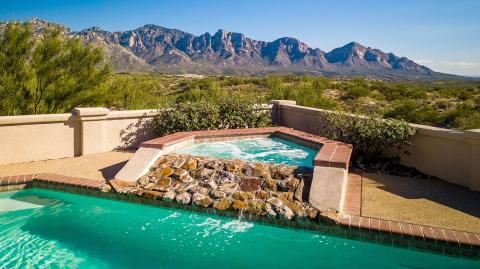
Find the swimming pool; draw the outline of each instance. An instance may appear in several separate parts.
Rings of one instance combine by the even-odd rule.
[[[28,189],[20,191],[0,193],[0,268],[50,267],[69,268],[358,268],[478,268],[480,264],[476,261],[420,252],[334,237],[314,232],[281,228],[186,211],[161,208],[38,189]]]
[[[192,145],[176,151],[176,152],[198,156],[205,156],[221,158],[229,158],[250,161],[277,163],[281,163],[294,166],[312,167],[313,160],[318,150],[303,146],[278,138],[265,138],[245,139],[229,141],[200,143]]]

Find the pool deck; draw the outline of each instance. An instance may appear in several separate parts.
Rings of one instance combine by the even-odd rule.
[[[351,229],[357,229],[374,232],[399,234],[405,237],[413,237],[427,240],[444,241],[451,243],[480,246],[480,235],[478,231],[480,223],[478,204],[480,193],[453,184],[438,180],[432,180],[417,178],[406,178],[390,175],[358,174],[350,173],[349,178],[345,206],[345,212],[350,215],[339,220],[343,226],[347,226]],[[393,185],[391,189],[382,189],[379,183],[373,179],[388,181]],[[467,209],[469,202],[471,211],[466,211],[454,206],[464,205],[463,208]],[[443,204],[430,198],[442,196]],[[396,194],[403,191],[403,197]]]
[[[0,177],[15,175],[20,175],[46,173],[58,174],[67,176],[98,180],[107,180],[112,179],[115,175],[133,155],[133,152],[129,152],[111,151],[113,152],[100,153],[76,157],[38,161],[5,165],[0,165]]]
[[[473,191],[465,187],[434,179],[426,179],[405,177],[376,174],[363,174],[362,181],[362,190],[361,215],[371,217],[407,222],[430,226],[435,226],[458,230],[480,233],[480,192]]]

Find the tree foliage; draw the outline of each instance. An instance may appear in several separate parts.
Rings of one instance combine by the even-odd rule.
[[[62,28],[58,26],[45,27],[39,34],[33,34],[30,25],[18,23],[9,23],[0,39],[0,114],[7,115],[51,113],[59,113],[68,111],[77,106],[86,106],[100,104],[102,94],[104,90],[103,85],[111,73],[109,66],[105,64],[102,51],[89,45],[85,45],[77,38],[68,38],[62,35]]]

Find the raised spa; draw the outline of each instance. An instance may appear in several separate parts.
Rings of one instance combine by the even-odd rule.
[[[314,157],[317,153],[317,150],[303,146],[278,138],[258,138],[216,142],[208,142],[191,145],[176,151],[178,153],[200,156],[237,159],[249,161],[279,163],[295,166],[312,167]]]

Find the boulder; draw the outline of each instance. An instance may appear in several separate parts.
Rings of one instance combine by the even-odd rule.
[[[238,190],[239,186],[237,183],[227,183],[219,186],[219,190],[220,190],[228,194],[230,194],[236,192]]]
[[[262,200],[249,200],[247,204],[247,212],[256,215],[265,215],[266,213],[265,206],[266,208],[266,202]]]
[[[215,200],[213,203],[213,207],[218,210],[227,210],[232,204],[233,203],[231,199],[227,198],[223,197],[225,198],[218,199],[220,200]]]
[[[304,188],[305,184],[304,180],[302,179],[299,183],[299,184],[296,189],[294,193],[294,198],[298,201],[302,202],[307,199],[305,198],[307,197],[303,197]]]
[[[242,172],[243,164],[243,162],[239,160],[228,160],[226,161],[225,162],[225,170],[229,172],[238,174]]]
[[[211,179],[206,182],[204,182],[200,183],[200,185],[209,189],[215,190],[219,187],[218,186],[214,180],[212,179]]]
[[[167,165],[170,166],[176,158],[176,156],[168,155],[163,155],[162,157],[157,160],[154,166],[156,167],[165,166]]]
[[[199,193],[204,195],[208,195],[209,190],[207,188],[200,186],[194,186],[196,187],[192,188],[192,192],[195,193]]]
[[[174,170],[170,167],[168,166],[166,166],[164,167],[159,170],[158,171],[155,176],[159,178],[162,178],[167,177],[173,174]]]
[[[185,169],[189,171],[193,171],[193,170],[197,169],[198,161],[192,158],[191,158],[187,160],[183,167]]]
[[[218,190],[214,190],[216,189],[210,191],[210,196],[216,199],[220,199],[225,197],[226,195],[226,193],[222,191]]]
[[[253,169],[251,165],[250,164],[246,164],[246,166],[245,164],[242,170],[242,173],[247,177],[252,177],[253,175]]]
[[[305,211],[306,211],[306,214],[309,219],[313,221],[317,218],[318,214],[318,210],[315,209],[311,207],[307,207]]]
[[[243,201],[237,200],[233,200],[232,207],[233,208],[239,211],[242,211],[247,208],[247,203]]]
[[[213,201],[212,200],[209,196],[199,193],[194,193],[192,197],[193,204],[203,207],[207,207],[211,205]]]
[[[191,195],[187,192],[181,192],[183,193],[179,193],[175,196],[175,200],[180,204],[189,204],[191,197]]]
[[[255,178],[251,177],[253,178],[245,178],[240,180],[239,186],[242,191],[253,192],[260,190],[262,185],[265,179],[257,177]]]
[[[241,179],[240,178],[237,174],[221,170],[215,174],[215,180],[218,184],[222,184],[240,182]]]
[[[287,178],[294,173],[295,169],[298,167],[285,165],[284,164],[280,164],[278,165],[274,165],[270,167],[271,177],[275,179],[282,180],[286,179]]]
[[[172,180],[171,184],[168,188],[167,190],[176,190],[180,188],[181,187],[186,185],[186,183],[182,183],[178,181],[174,180]]]
[[[271,192],[272,196],[283,199],[284,200],[291,200],[289,201],[293,200],[293,192],[272,192],[274,191]]]
[[[173,167],[179,169],[177,168],[182,168],[185,163],[186,163],[186,159],[182,157],[180,157],[176,159],[173,164]]]
[[[193,182],[189,183],[180,183],[178,187],[177,189],[176,187],[176,191],[179,192],[184,192],[189,191],[197,187],[197,183],[196,182]]]
[[[102,192],[106,193],[111,191],[112,187],[108,184],[106,184],[106,183],[102,185],[101,190]]]
[[[150,183],[149,183],[146,185],[142,187],[147,190],[152,190],[156,185],[157,184],[152,182]]]
[[[265,200],[269,199],[271,196],[269,192],[264,190],[259,190],[261,191],[256,192],[255,197],[256,199],[260,199]]]
[[[142,187],[143,187],[150,183],[150,181],[148,177],[146,176],[144,176],[140,178],[137,181],[137,185],[141,186]]]
[[[274,206],[275,207],[279,207],[283,205],[283,202],[279,199],[275,197],[272,197],[268,199],[267,202],[268,202]]]
[[[128,188],[136,187],[136,183],[134,182],[125,181],[117,179],[113,179],[108,182],[111,186],[115,192],[120,193],[126,193]]]
[[[223,170],[223,165],[219,160],[215,159],[211,159],[205,163],[205,167],[209,169],[218,170]]]
[[[153,186],[152,190],[163,191],[167,191],[171,185],[172,183],[172,179],[168,177],[163,177],[158,180],[156,185],[154,186]]]
[[[251,166],[251,172],[253,177],[264,177],[262,178],[270,177],[270,174],[269,169],[266,164],[260,163],[253,163]]]
[[[277,182],[274,180],[270,178],[266,178],[264,182],[264,186],[263,184],[264,189],[269,190],[276,191],[277,189]]]
[[[163,193],[161,192],[149,190],[144,190],[143,195],[145,198],[154,200],[161,199],[163,195]]]
[[[206,181],[213,179],[216,173],[216,171],[211,169],[205,168],[200,168],[196,170],[194,174],[194,177],[201,180]]]
[[[291,176],[287,178],[288,179],[278,181],[277,184],[278,188],[283,191],[295,191],[300,182],[298,179],[292,176]]]
[[[169,202],[173,201],[174,200],[176,196],[176,192],[174,191],[169,191],[163,194],[165,195],[162,196],[162,200]]]
[[[304,208],[300,203],[297,203],[287,200],[282,200],[283,204],[289,208],[290,209],[291,209],[294,214],[297,214],[305,209]]]
[[[270,203],[266,203],[265,206],[265,212],[266,216],[271,218],[275,218],[277,214],[273,209],[271,204]]]
[[[239,191],[232,194],[232,198],[243,201],[248,201],[246,200],[254,199],[255,197],[254,193],[241,191]]]
[[[188,171],[184,169],[175,169],[173,174],[170,176],[173,178],[181,181],[181,178],[186,178],[184,177],[190,176]]]
[[[284,218],[285,219],[290,220],[294,217],[294,213],[290,208],[285,205],[281,205],[283,206],[275,207],[274,208],[276,212],[279,216],[280,218]]]

